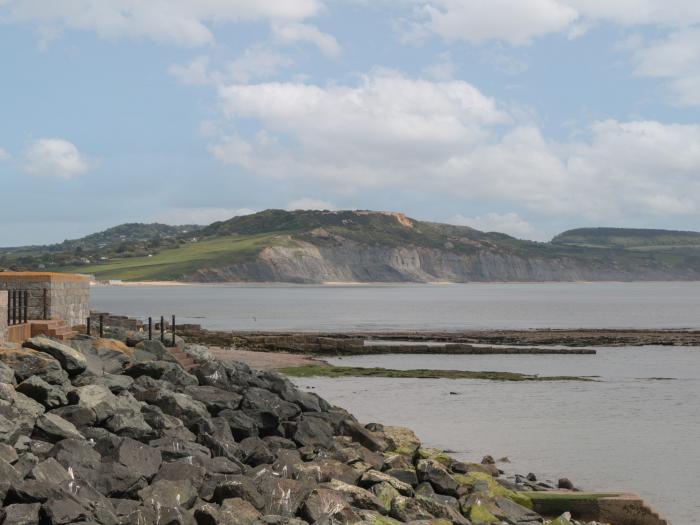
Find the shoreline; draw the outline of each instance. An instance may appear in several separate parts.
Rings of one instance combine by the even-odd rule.
[[[700,280],[682,280],[632,280],[628,281],[608,280],[540,281],[470,281],[466,282],[452,281],[389,281],[385,282],[371,281],[324,281],[313,283],[301,283],[278,281],[232,281],[202,282],[158,280],[150,281],[129,281],[109,282],[91,281],[89,286],[98,287],[116,286],[120,287],[159,286],[257,286],[280,286],[313,287],[321,286],[336,287],[348,287],[371,286],[381,287],[396,286],[439,286],[462,285],[535,284],[586,284],[590,285],[597,284],[633,284],[637,283],[656,284],[681,283],[696,283]]]

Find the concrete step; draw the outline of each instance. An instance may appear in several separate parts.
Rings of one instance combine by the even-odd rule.
[[[196,365],[195,361],[184,352],[175,346],[174,348],[168,348],[169,353],[174,357],[176,361],[184,370],[189,371],[193,369]]]

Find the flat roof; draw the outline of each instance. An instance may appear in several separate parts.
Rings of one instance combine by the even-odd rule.
[[[88,275],[54,272],[0,272],[0,281],[5,280],[43,280],[56,281],[60,280],[69,281],[89,281]]]

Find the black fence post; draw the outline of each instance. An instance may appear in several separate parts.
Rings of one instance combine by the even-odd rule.
[[[161,343],[165,344],[164,343],[165,341],[164,338],[164,318],[165,317],[161,316],[160,321],[160,337]]]
[[[85,325],[85,333],[88,335],[92,335],[92,330],[90,330],[90,326],[91,322],[90,316],[88,316],[87,321],[87,322]]]
[[[24,323],[28,323],[28,292],[26,289],[24,292]]]
[[[152,340],[152,332],[153,326],[152,317],[149,317],[148,320],[148,339],[151,340]]]
[[[172,322],[171,326],[172,338],[172,345],[170,346],[175,347],[176,345],[176,319],[175,315],[172,315]]]
[[[45,287],[43,290],[43,320],[48,320],[48,302],[47,293],[48,291]]]
[[[104,336],[104,316],[105,315],[101,314],[99,316],[99,334],[100,338],[103,338]]]
[[[18,311],[18,295],[17,290],[13,290],[12,295],[12,325],[19,324],[17,323]]]

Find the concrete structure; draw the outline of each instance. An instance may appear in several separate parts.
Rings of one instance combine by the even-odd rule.
[[[87,276],[72,274],[41,272],[0,272],[0,290],[27,290],[29,298],[28,305],[28,320],[62,320],[69,326],[84,324],[89,314],[89,303],[90,297],[89,280]]]

